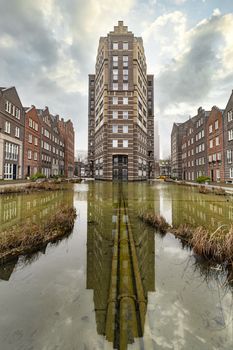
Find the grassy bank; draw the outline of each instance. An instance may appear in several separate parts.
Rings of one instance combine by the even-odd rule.
[[[230,227],[221,226],[213,232],[201,226],[195,228],[188,225],[181,225],[177,227],[171,227],[162,216],[151,213],[139,213],[139,218],[146,223],[156,228],[160,233],[170,232],[183,241],[192,248],[195,253],[208,259],[227,266],[233,269],[233,225]]]
[[[29,193],[37,191],[53,191],[64,190],[67,188],[65,184],[47,181],[43,182],[40,182],[36,183],[32,182],[23,186],[4,186],[0,187],[0,194],[4,195],[5,194],[24,193]]]
[[[48,219],[45,223],[41,224],[32,223],[28,224],[24,224],[18,225],[6,231],[0,232],[0,262],[4,262],[9,260],[19,255],[24,254],[32,253],[46,245],[50,242],[54,241],[68,234],[72,231],[73,226],[76,215],[76,211],[73,207],[65,206],[58,209],[55,214]]]

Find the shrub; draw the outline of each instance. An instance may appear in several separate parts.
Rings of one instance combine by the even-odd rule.
[[[30,180],[35,181],[38,179],[41,179],[46,178],[44,174],[37,172],[37,173],[31,176],[30,179]]]
[[[197,183],[201,183],[210,182],[210,177],[204,176],[199,176],[196,180]]]

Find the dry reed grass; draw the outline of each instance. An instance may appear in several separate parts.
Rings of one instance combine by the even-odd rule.
[[[53,191],[64,190],[67,188],[59,183],[47,181],[43,181],[45,182],[31,183],[30,184],[23,186],[14,186],[8,187],[2,186],[2,188],[0,188],[0,194],[5,194],[24,193],[30,193],[36,191]]]
[[[203,185],[199,186],[198,187],[198,192],[202,194],[208,194],[212,192],[208,189],[208,188]]]
[[[149,224],[154,227],[160,232],[162,233],[166,233],[169,227],[169,225],[163,216],[152,213],[141,213],[140,215],[139,213],[139,218],[146,223]]]
[[[227,265],[231,269],[233,269],[233,225],[229,228],[221,226],[213,232],[211,232],[207,229],[201,226],[195,228],[189,225],[185,224],[180,225],[176,227],[170,227],[166,220],[162,216],[151,213],[141,213],[139,216],[140,219],[146,223],[154,227],[159,231],[164,233],[168,231],[172,233],[191,247],[196,254],[219,263]]]

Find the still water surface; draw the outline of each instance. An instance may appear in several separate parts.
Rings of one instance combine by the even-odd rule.
[[[69,191],[0,197],[0,229],[4,229],[19,222],[41,221],[61,203],[74,204],[78,214],[72,234],[55,245],[48,245],[46,249],[29,257],[21,257],[13,263],[0,267],[0,350],[36,350],[71,349],[86,350],[113,349],[113,344],[105,340],[106,317],[109,295],[114,237],[116,233],[120,191],[124,194],[128,217],[133,232],[141,278],[145,295],[148,300],[142,337],[134,339],[134,343],[128,345],[128,349],[187,349],[204,350],[232,349],[233,341],[233,325],[232,321],[233,299],[233,288],[225,283],[225,275],[214,268],[207,266],[170,234],[162,237],[137,219],[137,213],[141,210],[151,210],[164,216],[172,224],[184,223],[199,224],[214,228],[222,224],[230,224],[233,220],[233,200],[211,195],[201,195],[195,189],[169,184],[125,183],[122,188],[119,184],[98,182],[87,184],[76,184]]]

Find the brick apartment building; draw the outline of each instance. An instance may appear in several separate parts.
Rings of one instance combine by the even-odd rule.
[[[47,177],[52,176],[63,175],[67,177],[73,177],[73,172],[67,173],[65,168],[68,168],[68,163],[66,163],[65,151],[66,136],[60,129],[60,122],[65,123],[69,123],[63,120],[59,120],[59,116],[53,116],[50,112],[48,106],[43,109],[38,109],[37,112],[40,120],[41,128],[41,172]],[[73,145],[73,163],[74,161],[74,143]]]
[[[171,135],[171,174],[178,179],[195,181],[200,176],[208,176],[212,182],[226,182],[233,183],[233,91],[224,111],[214,105],[209,113],[200,107],[196,116],[190,118],[183,123],[174,123]]]
[[[37,173],[40,169],[40,162],[41,154],[40,156],[41,144],[41,131],[40,120],[37,113],[35,106],[31,106],[30,108],[24,108],[25,112],[25,124],[24,147],[24,177],[29,177]]]
[[[66,177],[73,177],[75,168],[74,163],[74,146],[75,148],[74,142],[75,136],[73,124],[71,120],[65,121],[62,117],[61,120],[58,120],[58,129],[64,141],[64,173]]]
[[[225,167],[225,181],[231,183],[233,182],[233,90],[227,104],[223,115],[224,131],[224,151],[225,149],[224,157],[225,163],[224,161]]]
[[[172,176],[178,179],[193,181],[200,176],[203,176],[207,174],[208,165],[207,158],[206,135],[206,126],[209,114],[210,113],[206,111],[201,107],[197,110],[197,115],[189,119],[183,123],[174,123],[171,135],[171,169]]]
[[[23,151],[24,129],[25,122],[24,115],[24,110],[22,104],[15,87],[3,88],[5,87],[0,87],[0,179],[10,180],[15,179],[21,179],[23,175]]]
[[[208,118],[207,123],[206,131],[207,135],[207,142],[208,164],[208,168],[207,175],[210,177],[211,181],[218,182],[223,182],[225,177],[224,170],[224,149],[223,126],[223,111],[217,107],[213,106]]]
[[[175,178],[180,179],[182,178],[182,143],[183,137],[185,134],[185,130],[186,130],[182,123],[174,123],[173,126],[171,134],[171,176]]]
[[[154,105],[153,100],[154,92],[153,75],[147,75],[147,68],[142,39],[134,36],[120,20],[117,26],[105,37],[100,38],[96,62],[95,74],[89,75],[88,136],[88,160],[90,172],[96,179],[110,180],[114,179],[135,180],[144,180],[154,176]]]
[[[42,173],[47,177],[58,175],[63,175],[67,177],[72,177],[74,173],[74,128],[71,120],[65,121],[62,117],[61,121],[58,115],[52,115],[47,106],[43,109],[38,109],[34,106],[28,107],[23,107],[15,87],[6,88],[0,87],[0,179],[19,179],[31,176],[38,172]]]
[[[185,124],[183,128],[183,136],[181,142],[181,153],[182,151],[181,160],[181,170],[182,168],[181,174],[181,178],[189,180],[193,180],[195,175],[195,163],[194,148],[195,130],[194,121],[193,119],[189,119]]]

